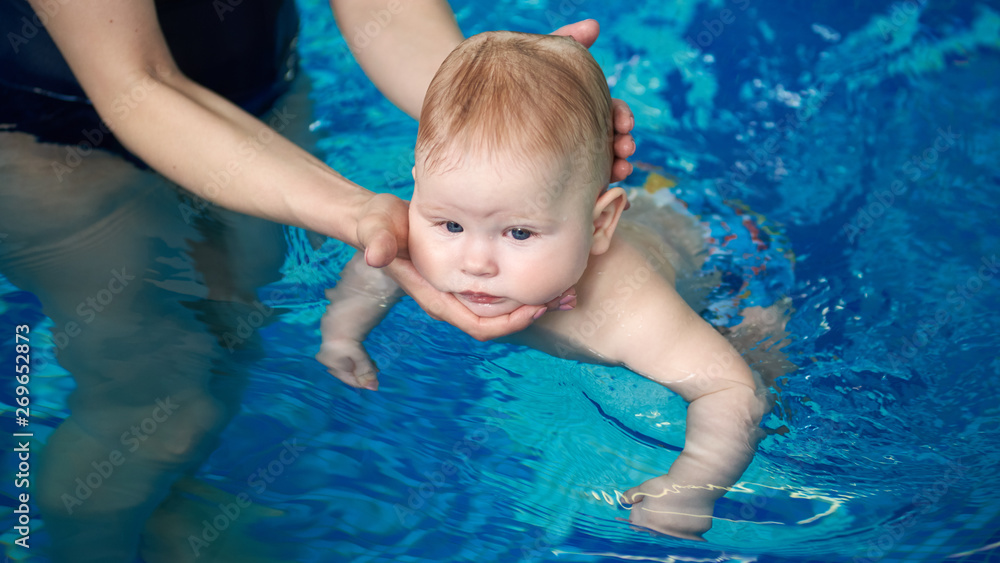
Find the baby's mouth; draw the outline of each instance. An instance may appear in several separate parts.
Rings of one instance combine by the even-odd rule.
[[[485,293],[473,292],[467,291],[456,294],[469,303],[486,304],[494,304],[503,300],[504,298]]]

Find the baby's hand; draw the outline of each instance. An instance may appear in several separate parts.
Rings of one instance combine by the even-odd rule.
[[[324,339],[316,359],[326,366],[331,374],[343,382],[354,387],[368,389],[373,391],[378,389],[377,371],[368,354],[360,342],[356,340],[345,338],[334,338],[332,339]]]
[[[701,489],[683,489],[677,492],[667,476],[661,476],[647,481],[625,492],[622,501],[632,504],[629,520],[632,524],[680,538],[705,541],[702,535],[711,528],[715,495]]]

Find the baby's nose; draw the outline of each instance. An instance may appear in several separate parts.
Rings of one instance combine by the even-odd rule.
[[[462,269],[463,273],[473,276],[482,277],[488,277],[495,276],[498,272],[498,267],[489,244],[482,242],[475,242],[467,245],[463,252]]]

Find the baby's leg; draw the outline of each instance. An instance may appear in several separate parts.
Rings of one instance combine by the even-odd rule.
[[[50,436],[41,458],[35,498],[53,542],[54,561],[133,561],[146,520],[165,499],[178,477],[197,468],[214,447],[217,436],[237,410],[246,375],[242,363],[253,356],[257,336],[242,334],[238,346],[227,346],[227,337],[257,309],[252,300],[254,286],[274,278],[281,259],[281,228],[261,222],[235,221],[254,237],[257,254],[241,253],[238,264],[228,260],[234,239],[233,225],[210,232],[219,221],[186,222],[174,190],[157,175],[139,171],[120,159],[95,151],[59,181],[50,166],[65,157],[65,147],[37,144],[27,135],[0,133],[0,223],[6,236],[0,255],[0,270],[14,285],[37,294],[53,323],[59,363],[73,374],[77,387],[69,399],[71,414]]]

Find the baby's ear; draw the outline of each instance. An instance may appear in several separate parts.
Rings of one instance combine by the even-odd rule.
[[[620,187],[613,187],[608,189],[599,196],[594,207],[593,216],[594,231],[591,255],[600,255],[607,251],[610,245],[612,237],[616,229],[622,213],[628,205],[627,193]]]

